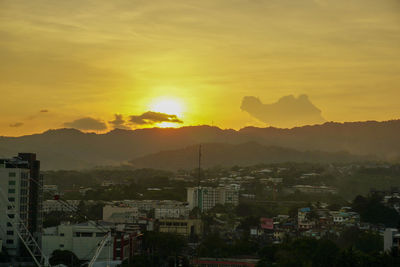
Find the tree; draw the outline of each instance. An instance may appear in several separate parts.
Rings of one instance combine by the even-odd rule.
[[[78,257],[72,252],[67,250],[54,250],[49,260],[49,262],[52,266],[62,264],[69,266],[78,266],[80,265],[80,261]]]

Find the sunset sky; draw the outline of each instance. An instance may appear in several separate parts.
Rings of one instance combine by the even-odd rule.
[[[286,127],[329,121],[387,120],[400,118],[400,1],[396,0],[198,0],[125,0],[92,0],[44,1],[0,0],[0,135],[15,136],[40,132],[53,128],[72,127],[103,132],[115,128],[136,128],[156,126],[183,126],[205,124],[237,129],[250,125]]]

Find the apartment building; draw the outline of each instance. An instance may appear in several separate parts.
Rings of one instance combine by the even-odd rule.
[[[41,207],[42,195],[42,178],[40,174],[40,163],[36,158],[36,154],[26,153],[19,153],[17,157],[4,159],[0,159],[0,237],[3,241],[3,245],[8,254],[15,256],[20,254],[23,245],[18,236],[17,231],[26,235],[19,226],[21,223],[26,226],[29,232],[39,240],[40,240],[42,228],[42,211]]]
[[[187,189],[187,201],[189,204],[189,209],[193,209],[194,207],[198,207],[201,211],[205,211],[210,209],[214,207],[215,205],[219,204],[223,205],[228,204],[235,205],[235,206],[239,204],[239,186],[225,186],[223,187],[193,187]]]

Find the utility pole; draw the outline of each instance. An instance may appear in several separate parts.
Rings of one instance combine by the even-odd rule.
[[[199,155],[198,170],[198,187],[200,187],[201,177],[201,155],[202,157],[201,149],[202,147],[200,143],[199,148]]]

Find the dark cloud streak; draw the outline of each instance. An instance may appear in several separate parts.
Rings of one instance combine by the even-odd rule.
[[[178,118],[177,115],[163,113],[157,112],[149,111],[139,115],[135,116],[130,116],[130,117],[129,121],[133,124],[140,125],[149,125],[157,123],[165,122],[176,123],[183,123],[183,121]]]
[[[116,129],[124,129],[126,130],[131,129],[130,127],[126,125],[126,121],[123,117],[123,115],[119,114],[114,114],[115,118],[114,120],[107,122],[110,124]]]

